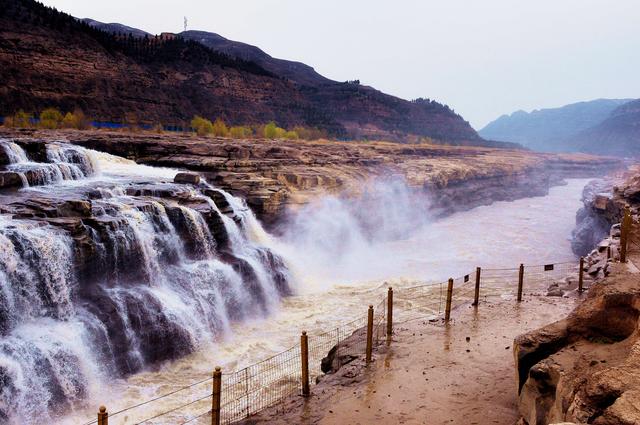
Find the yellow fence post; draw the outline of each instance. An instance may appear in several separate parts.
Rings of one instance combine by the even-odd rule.
[[[453,287],[453,280],[451,277],[448,281],[447,295],[445,311],[445,320],[447,323],[450,319],[451,307],[452,303]]]
[[[373,318],[374,312],[373,307],[371,304],[368,309],[367,331],[366,338],[366,364],[370,363],[372,359],[373,337]]]
[[[479,302],[480,285],[481,273],[481,268],[477,266],[476,272],[475,289],[473,306],[478,306]]]
[[[108,413],[105,406],[99,406],[99,411],[97,415],[97,425],[108,425]]]
[[[517,301],[520,302],[522,301],[523,284],[524,272],[524,265],[520,263],[519,271],[518,286]]]
[[[580,257],[579,270],[578,290],[579,290],[580,293],[583,292],[583,284],[584,264],[584,257]]]
[[[212,425],[220,425],[221,421],[221,395],[222,375],[221,368],[217,366],[213,374],[212,402]]]
[[[392,287],[388,287],[387,304],[387,327],[386,331],[387,335],[387,340],[390,341],[392,336],[393,326],[393,291]]]
[[[302,392],[303,396],[308,397],[310,394],[309,371],[308,346],[308,339],[307,332],[303,330],[301,337],[301,361],[302,371],[301,375],[302,381]]]
[[[631,223],[630,209],[627,204],[624,208],[624,213],[621,225],[620,250],[620,262],[625,263],[626,259],[628,240],[630,231]]]

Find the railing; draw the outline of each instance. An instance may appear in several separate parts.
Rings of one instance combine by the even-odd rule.
[[[302,333],[301,342],[280,353],[232,373],[223,373],[218,369],[211,376],[152,399],[109,414],[106,409],[98,411],[98,419],[85,424],[108,425],[108,420],[148,404],[159,402],[166,408],[140,421],[127,423],[143,424],[166,423],[163,419],[178,414],[170,423],[188,424],[210,416],[206,423],[217,425],[238,422],[268,408],[274,408],[293,395],[308,395],[317,376],[327,371],[336,370],[344,364],[363,357],[368,365],[375,347],[384,343],[390,343],[394,325],[420,319],[440,323],[449,321],[453,310],[464,304],[480,304],[489,298],[498,296],[520,302],[525,291],[541,284],[549,284],[576,272],[582,290],[584,268],[581,263],[571,262],[523,266],[506,269],[477,269],[470,273],[438,283],[427,283],[414,286],[391,289],[374,305],[370,306],[366,314],[323,333],[309,335]],[[165,401],[168,397],[181,393],[183,402]],[[190,414],[178,413],[187,408],[196,413]]]

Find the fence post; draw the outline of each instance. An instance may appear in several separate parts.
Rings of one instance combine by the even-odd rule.
[[[249,394],[249,377],[248,372],[249,368],[245,367],[245,390],[246,410],[246,417],[248,418],[250,415]]]
[[[221,394],[222,374],[221,369],[218,365],[213,373],[212,403],[212,425],[220,425],[221,421]]]
[[[387,340],[390,341],[391,339],[393,328],[393,291],[392,287],[388,287],[387,304],[387,327],[386,331],[387,335]]]
[[[446,300],[445,313],[445,320],[447,323],[450,319],[451,307],[452,302],[453,286],[453,280],[451,277],[448,281],[447,296]]]
[[[583,287],[584,261],[584,257],[580,257],[579,270],[578,290],[579,290],[580,293],[583,292]]]
[[[373,316],[374,310],[371,304],[368,309],[367,327],[366,342],[366,364],[370,363],[372,359],[373,335]]]
[[[108,425],[108,413],[105,406],[99,406],[99,411],[97,415],[97,425]]]
[[[478,306],[479,302],[480,283],[481,275],[481,268],[477,266],[476,271],[475,290],[473,306]]]
[[[523,283],[524,273],[524,265],[520,264],[519,270],[518,289],[517,298],[517,302],[521,302],[522,300]]]
[[[302,381],[302,394],[305,398],[310,395],[309,372],[308,346],[308,339],[307,332],[303,330],[301,337],[301,357],[302,375],[301,373]]]
[[[620,262],[625,263],[626,261],[628,238],[630,230],[630,209],[627,204],[624,208],[624,213],[621,225],[620,251]]]

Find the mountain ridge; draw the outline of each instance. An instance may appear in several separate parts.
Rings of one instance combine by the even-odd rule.
[[[640,156],[640,98],[622,105],[617,108],[602,122],[573,136],[569,142],[576,146],[576,150],[584,152],[621,156],[626,157]]]
[[[516,142],[532,149],[553,151],[576,150],[569,140],[574,136],[602,122],[618,107],[634,99],[596,99],[591,101],[578,102],[555,108],[549,108],[537,109],[530,112],[518,110],[510,114],[503,115],[485,126],[479,133],[482,137],[495,140]]]
[[[135,37],[120,33],[113,34],[32,0],[0,0],[0,78],[4,83],[0,90],[0,115],[8,115],[20,109],[36,113],[51,105],[67,111],[79,107],[96,120],[122,122],[128,114],[135,113],[139,122],[187,125],[194,114],[223,119],[230,125],[275,122],[284,127],[299,125],[322,128],[334,138],[405,140],[409,137],[426,137],[456,145],[515,146],[483,140],[463,118],[444,105],[428,99],[409,101],[392,96],[355,82],[298,82],[289,75],[272,72],[255,62],[243,60],[212,49],[191,39],[171,35]],[[287,65],[265,54],[262,59],[275,67]],[[293,78],[309,80],[312,68],[303,66],[306,76]],[[117,24],[120,30],[131,28]],[[265,53],[253,49],[254,54]]]

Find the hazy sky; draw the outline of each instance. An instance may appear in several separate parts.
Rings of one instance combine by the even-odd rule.
[[[477,129],[504,113],[510,113],[518,109],[529,110],[603,97],[640,97],[640,1],[636,0],[366,0],[229,0],[225,1],[211,0],[44,0],[45,4],[54,6],[78,17],[87,17],[106,22],[118,22],[154,33],[182,31],[184,15],[188,18],[189,28],[214,32],[228,38],[256,45],[275,57],[301,61],[312,66],[323,75],[339,81],[358,79],[363,83],[403,98],[428,97],[450,105]]]

